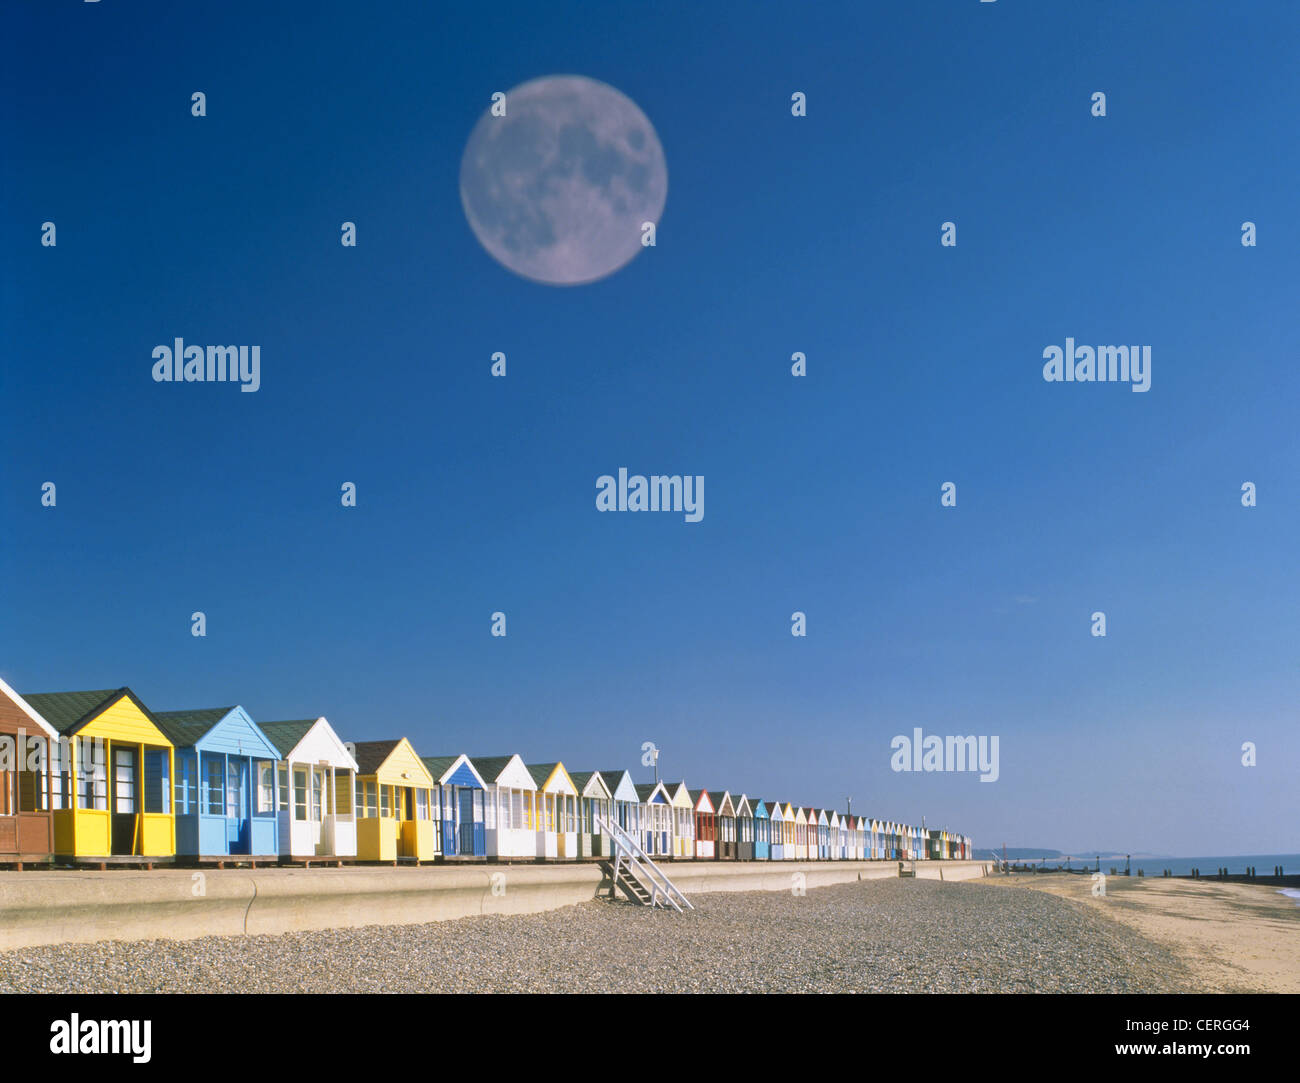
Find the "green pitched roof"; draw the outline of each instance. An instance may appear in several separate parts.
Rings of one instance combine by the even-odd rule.
[[[365,776],[375,774],[400,743],[400,739],[391,740],[359,742],[354,745],[353,756],[358,765],[358,775]]]
[[[69,733],[77,729],[80,725],[99,713],[112,702],[124,694],[130,695],[129,690],[124,688],[109,690],[22,694],[22,698],[55,729],[61,733]]]
[[[456,756],[421,757],[422,761],[436,782],[460,757]]]
[[[288,756],[315,725],[318,719],[309,720],[291,720],[259,723],[259,727],[283,757]]]
[[[526,766],[538,787],[542,787],[559,765],[558,760],[557,762],[546,764],[530,764]]]
[[[651,783],[647,784],[634,784],[638,795],[642,801],[648,800],[651,795],[658,787],[659,783]]]
[[[592,771],[574,772],[570,771],[569,775],[579,793],[583,791],[590,781],[593,776],[596,772]]]
[[[155,713],[154,718],[159,728],[173,745],[179,748],[185,748],[197,744],[203,737],[235,708],[232,706],[219,708]]]
[[[508,756],[469,756],[470,760],[484,781],[490,784],[494,784],[513,757]]]

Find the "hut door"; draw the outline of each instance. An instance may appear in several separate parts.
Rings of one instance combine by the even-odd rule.
[[[458,854],[466,856],[474,856],[474,830],[475,826],[474,805],[474,791],[469,787],[457,789],[458,811],[457,819],[458,825]]]
[[[229,854],[247,854],[251,852],[251,828],[249,816],[249,764],[247,760],[229,760],[227,767],[227,794],[228,836]]]
[[[110,791],[112,796],[110,828],[111,855],[133,855],[135,850],[138,792],[138,763],[137,750],[133,747],[110,746],[113,777]]]

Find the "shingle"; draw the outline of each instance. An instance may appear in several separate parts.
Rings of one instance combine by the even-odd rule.
[[[110,690],[22,694],[22,698],[55,729],[61,733],[67,733],[78,728],[79,723],[98,713],[112,701],[128,691],[124,688]]]
[[[358,775],[363,776],[375,775],[401,741],[391,740],[362,742],[356,743],[353,749],[353,756],[358,765]]]
[[[558,766],[558,762],[547,764],[533,764],[525,765],[539,788],[543,786],[553,773]]]
[[[458,760],[460,756],[439,756],[435,757],[421,757],[422,761],[436,782]]]
[[[287,757],[315,725],[318,719],[290,720],[259,723],[259,727],[283,757]]]
[[[154,718],[159,728],[173,745],[179,748],[191,747],[199,742],[202,738],[235,708],[231,706],[221,708],[164,712],[155,712]]]
[[[509,756],[471,756],[470,759],[473,765],[485,782],[493,784],[505,769],[513,757]]]

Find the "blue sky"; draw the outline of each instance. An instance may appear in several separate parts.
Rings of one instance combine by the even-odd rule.
[[[1191,853],[1295,851],[1298,671],[1296,259],[1299,242],[1295,5],[950,3],[909,5],[494,5],[492,15],[425,5],[177,5],[102,3],[30,5],[6,16],[0,137],[0,464],[0,675],[22,692],[129,685],[156,710],[240,703],[261,719],[326,714],[347,739],[408,735],[424,753],[519,751],[527,760],[637,767],[642,741],[657,743],[664,775],[784,799],[954,828],[990,844]],[[558,289],[517,278],[488,257],[465,222],[457,187],[462,149],[492,93],[553,72],[608,81],[644,109],[664,145],[670,183],[656,246],[601,283]],[[261,344],[262,388],[153,383],[151,349],[180,335],[189,343]],[[596,512],[595,478],[619,470],[705,476],[705,519]],[[1066,340],[1152,345],[1152,388],[1043,382],[1042,350]],[[928,733],[999,735],[1000,779],[890,771],[890,738],[919,726]],[[357,222],[358,247],[339,246],[339,225]],[[939,246],[941,222],[957,222],[957,248]],[[808,613],[808,637],[790,636],[792,611]],[[958,484],[958,507],[940,508],[942,482]],[[488,375],[494,350],[508,354],[507,378]],[[358,484],[358,507],[340,507],[342,482]],[[507,613],[508,637],[489,636],[494,610]],[[789,375],[794,350],[808,354],[808,377]],[[1241,482],[1258,485],[1258,507],[1240,506]],[[1089,635],[1092,611],[1107,613],[1107,637]],[[808,116],[790,116],[792,92],[808,94]],[[193,91],[207,93],[207,117],[189,115]],[[1245,220],[1258,224],[1258,247],[1239,244]],[[44,481],[58,485],[57,508],[40,507]],[[1089,115],[1095,90],[1107,93],[1107,117]],[[193,611],[207,614],[207,637],[189,634]],[[45,220],[57,225],[57,248],[39,244]],[[1246,740],[1258,745],[1258,766],[1240,766]]]

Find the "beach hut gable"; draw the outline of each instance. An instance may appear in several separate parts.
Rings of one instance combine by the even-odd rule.
[[[531,774],[518,754],[507,756],[470,757],[471,761],[484,779],[490,784],[513,789],[535,790],[537,786]]]
[[[577,796],[578,789],[562,763],[558,763],[526,765],[534,781],[538,790],[550,793],[556,793]]]
[[[64,736],[99,737],[140,744],[166,746],[169,742],[157,725],[152,714],[128,687],[110,691],[29,694],[23,698]]]
[[[154,716],[159,727],[176,748],[196,748],[200,751],[275,760],[280,759],[280,753],[241,706],[192,711],[159,712]]]
[[[641,800],[629,771],[615,769],[597,772],[604,778],[611,789],[613,800],[618,801],[636,803]]]
[[[12,702],[36,727],[40,735],[49,739],[58,740],[58,731],[47,721],[28,703],[2,679],[0,679],[0,692]]]
[[[466,754],[453,757],[422,757],[423,762],[439,785],[451,785],[482,789],[486,789],[487,784],[477,770]]]
[[[340,738],[324,716],[312,720],[282,721],[261,723],[261,728],[279,752],[281,758],[301,763],[329,763],[338,768],[345,768],[355,772],[359,769],[355,759],[345,743]]]
[[[374,778],[381,784],[398,786],[431,787],[435,783],[433,777],[408,740],[404,737],[396,740],[355,743],[353,747],[359,775],[366,778]]]

